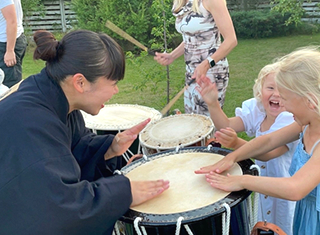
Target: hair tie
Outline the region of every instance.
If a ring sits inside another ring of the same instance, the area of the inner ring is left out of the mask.
[[[63,46],[61,42],[59,41],[57,41],[56,52],[56,57],[57,59],[61,57],[63,50]]]
[[[60,41],[57,41],[57,44],[56,49],[58,53],[59,49],[60,51],[61,45]]]

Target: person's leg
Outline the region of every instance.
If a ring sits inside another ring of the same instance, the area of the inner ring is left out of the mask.
[[[6,69],[7,67],[4,62],[4,57],[6,50],[6,43],[4,42],[0,42],[0,68],[3,70],[4,74],[4,78],[6,74]]]
[[[5,78],[3,84],[9,87],[11,87],[17,83],[22,80],[22,61],[24,57],[26,51],[27,45],[27,41],[26,36],[23,34],[17,38],[15,48],[16,59],[17,61],[16,65],[12,67],[8,67],[4,64],[4,59],[2,56],[2,60],[0,63],[0,66],[3,70],[5,74]],[[1,50],[1,56],[3,52]],[[0,49],[3,50],[3,48]],[[6,47],[6,42],[5,45]]]

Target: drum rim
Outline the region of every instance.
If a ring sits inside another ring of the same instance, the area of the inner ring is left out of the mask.
[[[80,111],[82,114],[85,124],[86,127],[90,129],[105,131],[120,131],[128,129],[135,125],[139,124],[139,122],[133,122],[129,124],[124,125],[108,124],[102,123],[104,124],[98,123],[96,123],[86,119],[88,115],[89,116],[95,117],[81,110]],[[103,107],[105,108],[118,106],[121,107],[139,107],[139,109],[150,112],[151,116],[151,121],[149,124],[162,118],[162,114],[157,110],[153,108],[141,105],[135,104],[120,104],[116,103],[118,104],[107,104]],[[99,114],[95,115],[98,116]]]
[[[184,218],[182,224],[199,221],[209,217],[213,217],[221,214],[226,211],[223,205],[226,202],[231,208],[237,205],[251,195],[252,191],[246,190],[240,190],[242,191],[232,192],[222,199],[218,201],[207,206],[184,212],[175,213],[169,214],[153,214],[140,212],[130,209],[118,220],[129,223],[133,223],[135,218],[140,217],[141,219],[138,225],[147,226],[163,226],[174,225],[177,223],[177,219],[182,216]],[[216,153],[220,154],[225,155],[233,151],[231,150],[222,148],[214,147],[188,147],[179,149],[178,153],[189,152],[192,150],[198,150],[195,152],[203,152]],[[254,163],[251,159],[247,159],[242,161],[238,162],[244,174],[249,172],[253,174],[253,170],[250,170],[250,167],[244,171],[243,168],[245,166],[250,166],[254,164]],[[146,161],[142,158],[121,169],[121,173],[129,173],[125,171],[127,171],[132,168],[132,169],[136,168],[138,164],[141,165],[143,161]],[[177,153],[175,149],[162,152],[158,153],[148,156],[148,158],[158,158],[164,155],[168,155],[171,153]]]
[[[154,125],[158,123],[168,119],[177,117],[182,116],[198,116],[205,119],[210,122],[211,125],[208,126],[208,131],[205,133],[202,134],[204,135],[193,140],[179,145],[171,146],[156,146],[148,144],[143,138],[143,134],[148,131],[148,129],[152,127],[153,126],[149,125],[142,130],[139,136],[139,140],[142,146],[144,146],[151,149],[160,150],[166,150],[173,149],[179,146],[182,147],[186,147],[191,145],[197,143],[208,136],[212,133],[214,129],[214,125],[212,119],[209,117],[204,115],[198,114],[185,114],[187,113],[183,114],[171,115],[157,120],[152,123]]]

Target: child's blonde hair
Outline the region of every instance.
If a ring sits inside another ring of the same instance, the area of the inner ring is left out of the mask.
[[[319,46],[315,46],[313,47],[307,47],[301,48],[281,58],[278,70],[276,74],[276,82],[277,86],[288,90],[302,97],[306,97],[317,109],[318,114],[320,115],[320,74],[320,57]]]
[[[266,77],[270,74],[275,73],[278,66],[278,64],[276,61],[275,63],[269,64],[263,67],[260,71],[253,87],[253,94],[259,103],[261,103],[262,89]]]
[[[183,7],[187,4],[188,0],[174,0],[173,7],[173,11],[174,13],[178,13],[181,9]],[[200,13],[199,6],[199,0],[193,0],[192,8],[192,12],[193,11],[197,13]]]

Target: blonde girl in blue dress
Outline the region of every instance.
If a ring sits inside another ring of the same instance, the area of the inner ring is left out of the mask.
[[[235,191],[246,189],[258,192],[263,194],[288,200],[297,201],[295,210],[293,226],[293,235],[300,235],[305,234],[312,235],[316,235],[320,234],[320,136],[320,53],[317,47],[306,47],[293,52],[281,59],[278,70],[276,74],[276,82],[281,98],[281,103],[287,111],[293,113],[296,122],[290,125],[272,133],[258,137],[254,139],[228,155],[224,159],[213,165],[201,168],[197,173],[205,173],[206,179],[213,187],[228,191]],[[292,177],[268,177],[244,175],[240,176],[233,176],[220,174],[231,166],[236,162],[252,157],[255,157],[261,160],[267,160],[278,156],[276,151],[268,152],[269,151],[293,141],[299,138],[299,142],[293,157],[289,171]]]

